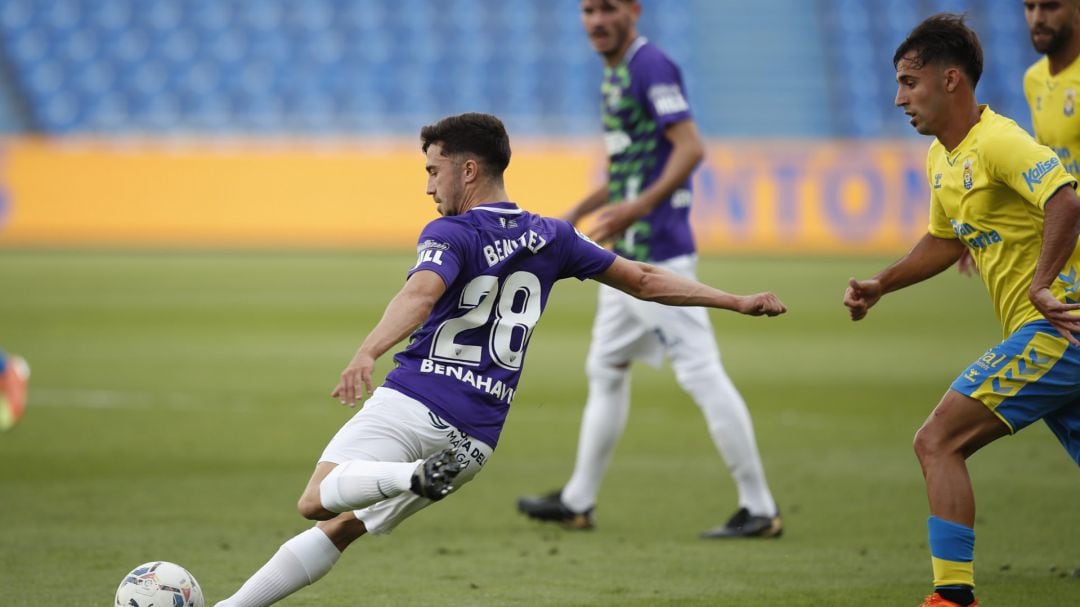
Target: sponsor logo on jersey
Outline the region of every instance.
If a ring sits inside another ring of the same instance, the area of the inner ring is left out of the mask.
[[[657,114],[661,116],[689,111],[689,106],[680,87],[676,84],[656,84],[650,87],[647,93],[649,98],[656,110]]]
[[[1043,179],[1051,170],[1060,165],[1060,161],[1056,155],[1050,159],[1038,162],[1031,168],[1023,173],[1023,176],[1030,192],[1034,192],[1035,186],[1041,184]]]
[[[418,253],[425,250],[432,249],[448,250],[450,248],[448,244],[439,242],[429,239],[428,239],[421,243],[417,247],[417,251]]]
[[[955,220],[950,220],[955,234],[970,247],[974,249],[981,249],[1001,242],[1004,240],[996,230],[991,230],[987,232],[982,232],[970,224],[966,223],[962,223]]]

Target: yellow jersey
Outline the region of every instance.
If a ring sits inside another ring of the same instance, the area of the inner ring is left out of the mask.
[[[1024,93],[1031,111],[1035,137],[1037,141],[1054,149],[1064,165],[1064,169],[1074,175],[1080,174],[1080,114],[1077,97],[1080,92],[1080,59],[1074,61],[1058,74],[1051,76],[1048,58],[1044,56],[1028,68],[1023,79]]]
[[[1026,323],[1043,318],[1027,297],[1043,241],[1044,205],[1061,186],[1076,186],[1077,180],[1063,169],[1061,161],[1052,149],[1038,143],[1012,120],[997,114],[986,106],[980,106],[981,118],[959,145],[949,153],[937,139],[930,145],[927,165],[931,196],[929,233],[938,238],[960,239],[968,246],[991,298],[1005,335],[1010,335]],[[1076,249],[1051,288],[1058,300],[1080,300],[1080,254]]]

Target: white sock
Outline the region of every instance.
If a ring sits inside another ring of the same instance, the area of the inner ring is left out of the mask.
[[[332,512],[340,513],[360,509],[388,498],[396,496],[410,488],[411,478],[420,462],[407,463],[354,460],[337,465],[320,483],[320,499],[323,507]]]
[[[215,607],[265,607],[278,601],[321,578],[330,570],[341,554],[324,532],[314,527],[285,542],[270,560],[250,577],[236,593],[224,601],[217,603]]]
[[[626,426],[630,405],[628,370],[608,367],[602,369],[590,367],[588,398],[584,409],[574,472],[562,491],[562,502],[570,509],[576,512],[584,512],[595,505],[601,483],[617,444]]]
[[[752,515],[773,516],[777,513],[776,505],[768,486],[757,446],[750,414],[743,399],[717,360],[714,364],[676,365],[675,371],[680,386],[689,394],[702,410],[710,433],[737,487],[740,506],[747,508]]]

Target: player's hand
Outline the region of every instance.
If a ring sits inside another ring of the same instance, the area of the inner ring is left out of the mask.
[[[974,276],[978,274],[978,267],[969,250],[966,247],[956,263],[956,266],[959,273],[966,276]]]
[[[1064,303],[1055,298],[1049,289],[1044,287],[1036,290],[1029,291],[1029,299],[1036,308],[1069,343],[1074,346],[1080,346],[1080,341],[1075,335],[1080,332],[1080,317],[1074,313],[1080,309],[1080,303]]]
[[[857,321],[865,317],[869,309],[878,302],[882,295],[882,290],[879,280],[873,279],[858,282],[855,278],[849,278],[849,285],[844,293],[843,304],[848,308],[852,320]]]
[[[375,367],[375,360],[371,355],[359,350],[341,374],[339,382],[330,395],[338,399],[342,404],[351,407],[355,407],[357,403],[373,393],[372,375]]]
[[[772,317],[785,313],[787,311],[786,307],[776,295],[770,292],[764,292],[741,297],[737,305],[737,311],[743,314],[754,316],[759,316],[764,315]]]
[[[630,200],[622,203],[611,205],[596,213],[595,220],[590,228],[588,236],[596,242],[603,242],[611,239],[617,235],[622,233],[644,215],[639,206]]]

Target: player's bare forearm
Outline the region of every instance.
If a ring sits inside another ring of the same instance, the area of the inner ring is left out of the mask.
[[[943,271],[957,261],[964,251],[965,245],[959,240],[938,238],[926,233],[907,255],[885,269],[869,280],[850,279],[843,298],[843,304],[849,311],[852,320],[861,320],[880,299],[885,294],[925,280]]]
[[[685,120],[669,126],[665,131],[665,135],[674,147],[657,180],[640,192],[637,198],[630,202],[638,207],[639,217],[645,216],[663,201],[671,196],[689,180],[694,170],[704,157],[705,147],[693,120]]]
[[[1043,243],[1030,289],[1032,291],[1049,288],[1075,250],[1080,232],[1080,200],[1072,187],[1063,186],[1046,203],[1044,213]]]
[[[598,241],[606,241],[623,232],[636,222],[650,213],[659,205],[670,197],[688,181],[694,169],[700,162],[704,155],[704,147],[693,121],[686,120],[666,127],[665,136],[672,142],[673,148],[657,179],[633,198],[609,207],[600,213],[589,232],[590,237]]]
[[[411,334],[430,314],[434,304],[434,300],[424,300],[399,292],[389,303],[380,321],[364,339],[358,350],[376,359],[380,357]]]
[[[605,181],[605,184],[592,192],[564,214],[562,218],[575,225],[584,217],[605,205],[609,201],[608,190],[608,185]]]
[[[341,374],[339,382],[330,395],[353,407],[359,399],[373,391],[373,374],[376,360],[391,348],[411,334],[430,314],[435,304],[446,288],[440,276],[431,271],[423,270],[412,275],[400,292],[391,299],[381,319],[364,340],[351,360]]]
[[[1043,242],[1033,279],[1028,294],[1030,301],[1043,316],[1071,345],[1080,346],[1080,317],[1076,316],[1080,304],[1059,301],[1050,290],[1050,286],[1062,270],[1076,248],[1078,235],[1080,235],[1080,200],[1072,188],[1067,186],[1059,189],[1045,204]]]
[[[926,233],[907,255],[880,272],[873,278],[880,283],[882,295],[923,281],[937,275],[958,261],[965,249],[965,245],[958,239],[939,238]]]
[[[736,311],[744,314],[774,316],[786,312],[786,307],[773,293],[761,293],[743,296],[731,294],[653,265],[618,258],[607,270],[596,277],[602,283],[625,292],[639,299],[675,306],[706,307]]]

